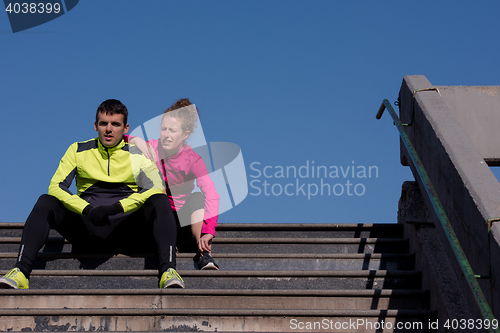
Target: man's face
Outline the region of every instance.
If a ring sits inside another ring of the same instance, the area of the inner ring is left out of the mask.
[[[129,126],[128,124],[124,124],[124,115],[120,114],[113,114],[99,113],[98,120],[94,125],[96,130],[98,134],[99,139],[103,146],[108,147],[112,147],[118,144],[126,133],[128,132]]]

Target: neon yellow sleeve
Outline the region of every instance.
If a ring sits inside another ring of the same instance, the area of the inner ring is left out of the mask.
[[[163,183],[162,178],[156,164],[151,161],[140,153],[131,153],[130,157],[132,165],[132,169],[137,187],[137,191],[129,196],[119,201],[123,208],[125,213],[139,209],[148,198],[155,194],[163,194]]]
[[[63,204],[67,208],[75,213],[82,214],[83,209],[88,205],[88,202],[84,200],[77,195],[72,193],[69,189],[77,171],[76,158],[77,143],[74,143],[69,147],[61,160],[55,173],[50,182],[48,190],[48,194],[58,198]]]

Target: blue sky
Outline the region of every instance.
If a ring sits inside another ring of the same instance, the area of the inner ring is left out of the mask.
[[[219,223],[239,222],[346,223],[395,222],[402,182],[414,179],[409,169],[400,165],[398,133],[387,113],[380,121],[374,117],[383,99],[396,100],[403,77],[422,73],[435,85],[499,85],[499,47],[498,41],[500,2],[496,1],[300,1],[150,1],[102,0],[80,2],[73,10],[50,22],[22,32],[12,33],[6,13],[0,15],[0,109],[3,128],[1,205],[0,222],[23,222],[40,194],[46,193],[49,182],[64,152],[71,143],[95,137],[93,122],[97,106],[106,98],[120,99],[130,110],[129,122],[132,129],[158,115],[179,98],[188,97],[198,106],[207,142],[234,142],[241,148],[249,183],[255,180],[245,200],[219,217]],[[275,172],[288,166],[298,168],[314,162],[314,166],[338,167],[376,167],[376,177],[307,178],[277,178]],[[307,184],[320,185],[321,181],[345,190],[342,195],[326,194],[307,197]],[[288,184],[291,195],[276,194]],[[259,173],[266,166],[270,179]],[[352,184],[351,195],[347,194],[347,180]],[[264,192],[264,181],[268,181],[268,196]],[[296,187],[304,184],[305,196]],[[358,183],[358,194],[352,193]]]

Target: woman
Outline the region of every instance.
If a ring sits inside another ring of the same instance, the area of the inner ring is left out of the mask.
[[[166,183],[165,192],[169,197],[172,208],[179,222],[181,227],[191,225],[191,234],[196,241],[199,253],[198,269],[220,269],[211,256],[211,245],[217,223],[219,204],[219,196],[212,181],[209,176],[204,160],[184,142],[194,130],[198,116],[198,112],[193,104],[187,99],[180,99],[164,112],[161,123],[160,139],[146,141],[138,137],[128,137],[129,142],[136,145],[145,155],[155,161]],[[201,191],[192,193],[195,180]]]

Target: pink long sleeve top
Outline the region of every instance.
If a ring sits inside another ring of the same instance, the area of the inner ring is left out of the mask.
[[[177,154],[167,157],[161,146],[158,139],[146,141],[155,149],[157,156],[156,164],[164,178],[170,191],[168,194],[171,206],[174,211],[180,210],[194,189],[194,181],[196,180],[198,186],[205,197],[204,210],[204,222],[202,228],[202,233],[215,235],[215,231],[217,224],[220,197],[216,190],[213,182],[210,178],[205,164],[202,158],[188,145],[184,145]]]

